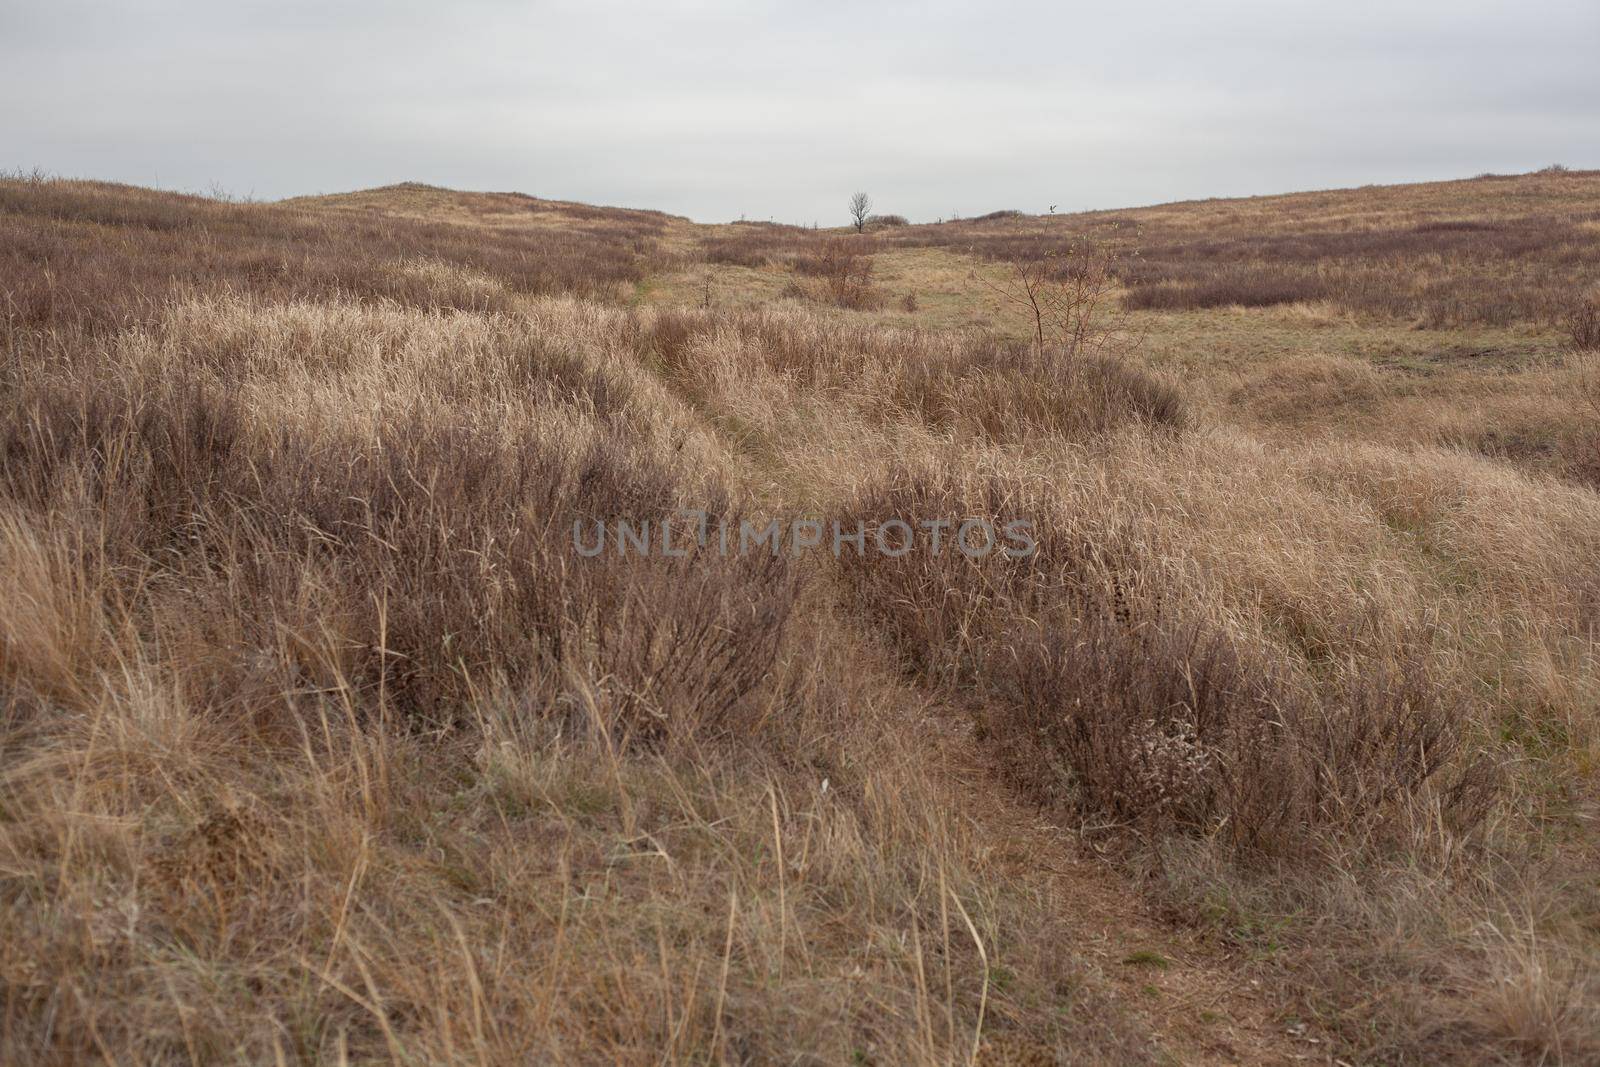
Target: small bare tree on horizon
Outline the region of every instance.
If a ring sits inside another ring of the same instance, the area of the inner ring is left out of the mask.
[[[850,201],[850,212],[856,231],[862,234],[870,217],[873,205],[870,196],[864,192],[855,192]]]

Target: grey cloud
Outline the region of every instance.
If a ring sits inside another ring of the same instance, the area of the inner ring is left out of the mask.
[[[882,208],[925,219],[1004,206],[1077,208],[1524,169],[1552,162],[1600,166],[1600,81],[1592,58],[1600,41],[1600,5],[1565,0],[1348,3],[1142,0],[1118,6],[1014,1],[987,4],[602,0],[598,2],[325,3],[80,2],[76,0],[10,0],[0,12],[0,165],[201,190],[214,184],[267,198],[412,180],[664,209],[708,220],[746,216],[837,223],[850,190],[868,187]]]

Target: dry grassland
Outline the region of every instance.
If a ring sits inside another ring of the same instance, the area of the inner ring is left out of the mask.
[[[1067,216],[882,227],[859,237],[411,186],[272,204],[227,203],[105,184],[18,178],[0,184],[0,1057],[4,1062],[807,1063],[1596,1063],[1600,1052],[1600,361],[1575,325],[1600,273],[1600,175],[1564,173]],[[1032,521],[1038,554],[578,556],[574,522],[666,519],[687,506],[732,523],[816,517],[870,533],[897,517]],[[1038,344],[1004,291],[1021,262],[1066,287],[1088,247],[1112,250],[1118,320],[1092,352]]]

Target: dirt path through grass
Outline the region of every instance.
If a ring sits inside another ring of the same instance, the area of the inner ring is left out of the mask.
[[[960,711],[945,706],[934,743],[949,777],[949,796],[958,798],[962,814],[983,829],[975,838],[994,844],[981,863],[1022,892],[1037,893],[1067,930],[1063,939],[1083,965],[1176,1063],[1204,1065],[1334,1063],[1327,1045],[1311,1032],[1297,1033],[1275,988],[1271,970],[1156,915],[1134,883],[1095,853],[1093,845],[1069,828],[1052,825],[1046,813],[1005,786],[998,754],[978,743]]]
[[[1101,996],[1110,995],[1140,1030],[1176,1064],[1216,1065],[1330,1062],[1326,1046],[1292,1032],[1268,969],[1155,914],[1138,888],[1076,832],[1050,823],[1050,814],[1007,785],[1002,753],[975,738],[971,717],[941,693],[903,674],[893,653],[859,622],[858,608],[832,568],[821,557],[802,562],[817,594],[812,610],[830,599],[835,607],[823,612],[845,620],[856,660],[904,691],[904,705],[928,708],[930,729],[909,734],[928,747],[926,764],[949,776],[946,790],[955,816],[980,828],[972,838],[987,843],[984,855],[969,858],[992,874],[993,883],[1033,897],[1060,927],[1060,941],[1074,968],[1089,974]],[[662,381],[694,411],[702,427],[724,442],[726,473],[764,515],[786,520],[815,504],[796,480],[803,466],[775,456],[776,441],[765,427],[732,424],[716,403],[663,373]],[[995,1032],[985,1064],[1019,1063],[1005,1042],[1016,1036]]]

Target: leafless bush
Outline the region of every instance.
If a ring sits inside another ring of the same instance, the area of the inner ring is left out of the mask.
[[[1600,351],[1600,299],[1589,297],[1577,302],[1567,316],[1567,327],[1570,340],[1573,349],[1580,352]]]
[[[1027,316],[1041,357],[1048,341],[1058,349],[1061,357],[1070,363],[1080,357],[1121,354],[1131,346],[1131,335],[1125,319],[1112,300],[1119,285],[1114,275],[1115,257],[1108,247],[1090,244],[1051,251],[1036,259],[1017,260],[999,280],[985,280],[991,290]]]
[[[820,279],[826,299],[842,307],[857,310],[869,310],[882,306],[883,299],[873,286],[871,246],[854,239],[833,238],[825,241],[811,254],[800,256],[795,262],[796,272]]]

